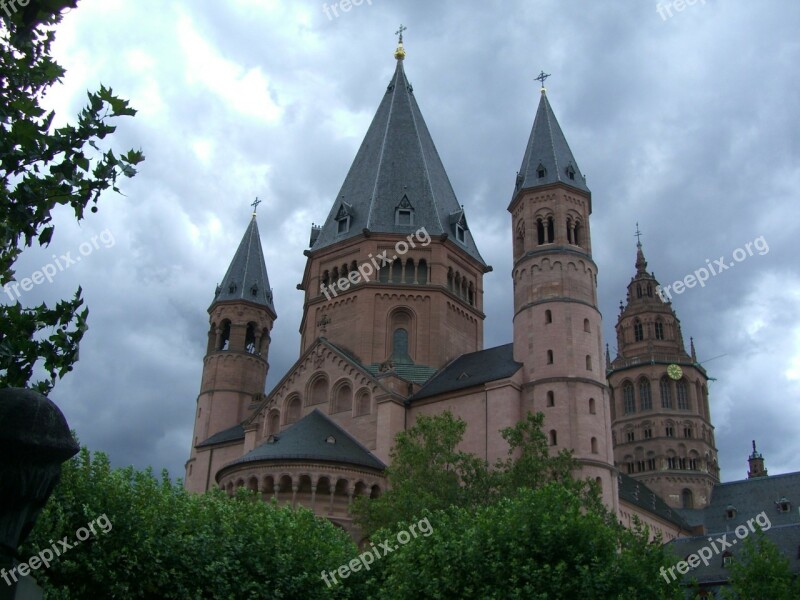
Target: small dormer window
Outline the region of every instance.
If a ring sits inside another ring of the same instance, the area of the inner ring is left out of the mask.
[[[567,177],[571,180],[575,180],[575,170],[572,165],[568,165],[566,169],[566,173]]]
[[[736,509],[732,505],[728,505],[725,512],[725,517],[730,520],[735,518],[737,513]]]
[[[326,443],[331,444],[335,444],[336,442],[336,440],[334,436],[331,435],[326,438]]]
[[[257,297],[258,293],[258,287],[255,283],[251,288],[250,290],[251,294],[253,297]]]
[[[465,243],[465,231],[464,227],[460,224],[456,224],[455,230],[456,234],[456,238],[458,242],[463,243],[461,244]]]
[[[543,179],[546,176],[547,172],[544,166],[540,163],[537,168],[537,172],[536,170],[538,180],[539,179]]]
[[[348,232],[350,227],[350,216],[348,215],[337,220],[337,234],[343,234]]]
[[[786,497],[782,497],[776,504],[779,512],[786,513],[790,512],[791,508],[791,504]]]
[[[733,555],[729,552],[726,551],[723,555],[722,558],[722,566],[727,568],[730,567],[733,561]]]
[[[232,294],[236,292],[236,289],[237,287],[235,283],[231,283],[229,286],[228,290],[230,294]]]
[[[396,209],[396,225],[413,225],[413,211],[410,209]]]
[[[405,194],[395,209],[395,225],[414,225],[414,208]]]

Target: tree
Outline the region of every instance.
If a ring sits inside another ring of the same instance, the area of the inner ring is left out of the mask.
[[[377,499],[358,498],[353,509],[356,520],[364,533],[369,534],[382,527],[392,526],[399,521],[410,520],[425,510],[435,510],[455,506],[473,504],[477,489],[484,489],[489,480],[484,462],[472,454],[456,450],[466,429],[466,422],[456,418],[448,411],[434,416],[420,416],[413,427],[398,434],[390,456],[390,465],[386,471],[388,490]]]
[[[46,592],[47,600],[98,598],[162,598],[167,599],[354,598],[363,597],[355,582],[328,588],[320,576],[322,568],[335,568],[356,557],[357,547],[345,532],[307,510],[282,507],[262,501],[243,489],[233,500],[219,490],[201,495],[188,493],[179,482],[174,484],[164,472],[160,481],[150,470],[112,469],[105,455],[84,450],[65,465],[61,481],[43,512],[25,546],[18,553],[24,562],[55,545],[63,552],[47,567],[32,572]],[[87,538],[65,552],[57,539],[72,544],[81,537]],[[86,535],[92,525],[96,533]]]
[[[144,159],[141,152],[131,150],[117,157],[112,150],[101,148],[101,142],[116,130],[109,120],[120,116],[132,116],[137,112],[105,86],[88,94],[88,103],[78,116],[76,123],[54,128],[55,113],[42,108],[41,99],[63,76],[66,71],[51,57],[51,46],[64,9],[76,7],[78,0],[33,0],[23,7],[18,3],[15,10],[0,10],[0,215],[0,286],[15,285],[13,266],[23,249],[37,243],[45,247],[50,243],[54,230],[51,213],[58,206],[71,206],[78,221],[82,220],[87,206],[95,213],[100,195],[108,189],[118,192],[117,177],[136,175],[135,166]],[[0,305],[0,385],[26,387],[40,366],[49,376],[33,386],[46,395],[57,379],[72,369],[84,331],[88,314],[79,288],[73,298],[59,302],[52,309],[45,304],[34,307],[23,307],[20,302]]]
[[[447,411],[433,416],[420,416],[413,427],[398,434],[387,471],[388,490],[378,499],[359,498],[352,509],[356,520],[367,536],[382,527],[390,527],[401,521],[411,521],[425,510],[445,509],[451,506],[474,508],[516,495],[521,488],[537,488],[550,482],[556,482],[571,489],[583,497],[587,505],[599,506],[598,494],[593,485],[572,477],[579,465],[565,449],[552,457],[542,428],[544,415],[529,413],[515,425],[500,431],[509,447],[507,459],[498,460],[492,469],[481,459],[470,453],[456,450],[466,430],[466,422]]]
[[[742,549],[730,566],[730,587],[723,590],[723,597],[732,600],[795,600],[800,597],[800,583],[792,572],[789,561],[760,529],[755,534],[744,540]]]
[[[613,599],[645,598],[649,600],[684,599],[678,582],[668,585],[658,575],[659,567],[671,564],[663,545],[648,543],[647,532],[626,530],[609,512],[587,510],[582,495],[554,481],[535,489],[523,488],[512,498],[504,498],[494,504],[476,509],[457,507],[425,514],[434,532],[428,537],[420,537],[401,546],[373,566],[374,586],[369,597],[397,600],[420,598],[458,598],[552,600],[582,598]],[[391,539],[391,531],[378,531],[374,539]]]

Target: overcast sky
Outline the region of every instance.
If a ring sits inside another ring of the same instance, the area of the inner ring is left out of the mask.
[[[751,438],[757,440],[771,474],[800,470],[800,266],[797,259],[800,174],[799,2],[700,1],[679,11],[669,2],[631,1],[366,1],[344,13],[339,4],[315,1],[82,0],[60,26],[55,53],[68,74],[47,100],[63,120],[73,118],[100,82],[131,101],[139,115],[121,121],[112,142],[116,149],[141,148],[147,156],[136,179],[122,181],[124,196],[109,194],[79,227],[67,210],[58,213],[52,246],[27,250],[15,267],[20,279],[68,251],[82,260],[20,298],[27,304],[67,297],[81,284],[91,313],[77,368],[51,393],[85,446],[108,452],[114,465],[165,467],[182,478],[189,449],[208,326],[207,308],[248,223],[253,198],[260,197],[259,223],[278,316],[272,335],[268,391],[298,357],[303,294],[294,287],[302,278],[310,225],[325,218],[394,70],[395,29],[406,24],[407,74],[479,248],[495,271],[485,276],[485,346],[511,342],[511,229],[507,207],[539,98],[537,73],[546,70],[549,99],[593,194],[592,234],[606,338],[614,351],[618,304],[635,269],[635,223],[639,221],[649,268],[664,285],[683,277],[763,236],[769,252],[755,253],[705,283],[672,298],[687,344],[691,335],[711,378],[710,399],[724,481],[745,478]]]

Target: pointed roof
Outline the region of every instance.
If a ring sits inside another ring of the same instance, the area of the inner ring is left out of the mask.
[[[266,307],[276,314],[258,229],[255,212],[252,218],[229,267],[221,283],[217,287],[212,307],[219,302],[228,301],[246,301]]]
[[[514,196],[521,190],[559,183],[590,193],[589,189],[556,118],[543,87],[538,108],[516,183]]]
[[[335,462],[366,467],[378,470],[384,470],[386,465],[346,431],[317,408],[290,427],[275,435],[242,457],[230,463],[226,467],[257,461],[280,461],[293,460]]]
[[[432,237],[445,233],[481,264],[485,264],[466,225],[466,220],[422,115],[404,70],[402,57],[399,57],[395,72],[326,220],[320,231],[312,231],[312,253],[342,240],[359,236],[366,230],[377,233],[412,234],[423,226]],[[413,210],[411,224],[401,224],[395,212],[400,208]],[[463,242],[457,234],[457,229],[463,231]],[[343,218],[345,222],[340,229],[339,223]]]

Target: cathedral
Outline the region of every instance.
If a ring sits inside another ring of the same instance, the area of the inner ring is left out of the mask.
[[[184,485],[193,492],[246,487],[271,500],[309,508],[355,534],[348,508],[356,496],[378,497],[386,485],[384,473],[396,433],[413,426],[418,416],[450,411],[468,423],[462,448],[492,463],[508,454],[499,430],[516,424],[529,411],[545,414],[545,434],[553,451],[571,449],[581,469],[577,475],[597,481],[605,504],[627,525],[638,519],[666,541],[706,534],[704,514],[715,505],[720,476],[708,395],[708,374],[697,361],[693,339],[687,352],[680,322],[670,302],[662,298],[640,242],[631,253],[632,276],[616,322],[617,352],[612,358],[603,340],[591,231],[592,195],[547,97],[542,73],[541,96],[509,201],[514,312],[512,341],[499,347],[483,348],[484,275],[493,269],[485,263],[472,235],[466,211],[456,197],[404,69],[405,50],[400,36],[394,73],[323,225],[312,227],[300,289],[305,293],[299,358],[272,390],[265,393],[272,325],[277,317],[254,213],[209,308],[209,333]],[[754,446],[755,474],[744,483],[779,479],[768,477]],[[800,503],[800,473],[783,484]]]

